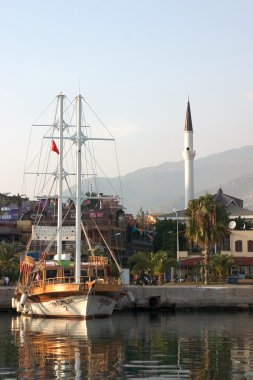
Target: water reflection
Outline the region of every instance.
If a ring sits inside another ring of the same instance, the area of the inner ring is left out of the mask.
[[[74,379],[94,379],[98,377],[102,378],[108,374],[117,359],[117,352],[114,353],[108,350],[106,342],[110,336],[114,337],[112,319],[103,319],[91,321],[87,321],[60,319],[33,319],[21,316],[12,320],[12,330],[15,336],[15,340],[19,347],[19,357],[20,377],[23,379],[57,379],[61,378]],[[117,344],[114,348],[117,350]]]
[[[114,315],[108,319],[92,320],[88,321],[53,319],[34,319],[22,317],[13,317],[12,322],[12,333],[15,338],[15,343],[19,348],[19,364],[18,377],[24,379],[58,379],[62,378],[73,379],[181,379],[208,380],[229,380],[240,379],[253,380],[253,330],[252,315],[245,313],[232,314],[226,313],[200,313],[154,314],[142,313],[138,314],[128,313]]]

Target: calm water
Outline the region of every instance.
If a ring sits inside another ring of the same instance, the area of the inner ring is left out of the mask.
[[[0,313],[0,379],[119,379],[166,379],[223,380],[242,379],[253,380],[253,314],[244,312],[240,313],[140,313],[136,314],[131,313],[115,314],[109,319],[89,321],[73,321],[56,319],[32,319],[4,313]]]

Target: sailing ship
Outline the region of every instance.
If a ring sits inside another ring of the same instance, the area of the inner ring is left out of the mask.
[[[99,224],[95,217],[96,212],[89,211],[90,220],[84,223],[82,219],[85,207],[95,204],[101,206],[103,202],[113,208],[118,202],[114,196],[104,196],[93,191],[83,191],[83,169],[90,170],[91,166],[83,165],[82,160],[89,154],[82,152],[86,149],[93,157],[93,151],[88,144],[92,141],[107,140],[115,140],[111,138],[94,138],[89,136],[86,128],[83,124],[82,95],[76,96],[74,104],[76,119],[74,124],[68,124],[64,118],[66,114],[64,107],[65,96],[61,94],[57,96],[57,110],[54,123],[49,126],[51,131],[42,137],[49,143],[49,153],[55,152],[57,159],[57,169],[50,172],[44,171],[38,173],[26,172],[45,178],[42,186],[43,191],[49,182],[48,175],[53,179],[53,183],[57,185],[57,195],[51,192],[53,188],[49,186],[51,193],[38,197],[39,206],[37,210],[36,221],[32,226],[32,234],[27,244],[26,251],[21,264],[20,275],[13,300],[13,307],[22,314],[34,317],[72,317],[85,319],[100,317],[107,317],[111,315],[118,300],[126,294],[122,282],[122,269],[114,253],[110,248],[103,233],[99,229]],[[69,152],[74,147],[75,165],[75,173],[66,170],[65,165],[70,163]],[[69,175],[75,176],[75,190],[66,182]],[[97,232],[90,237],[88,228],[91,224]],[[49,205],[53,204],[57,213],[52,215]],[[67,183],[70,194],[66,194],[63,183]],[[48,167],[47,161],[40,158],[44,165]],[[114,270],[117,269],[117,273],[112,275],[112,262]],[[92,175],[87,171],[87,177]],[[54,226],[53,220],[57,221]]]

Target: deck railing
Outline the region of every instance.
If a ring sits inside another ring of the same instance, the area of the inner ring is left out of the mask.
[[[31,287],[42,287],[46,285],[67,284],[72,284],[76,283],[75,281],[75,277],[73,276],[68,276],[66,277],[57,277],[49,278],[45,280],[39,280],[33,281]],[[116,277],[98,278],[94,277],[82,276],[80,278],[80,283],[84,284],[91,281],[95,281],[100,284],[121,284],[121,279]]]

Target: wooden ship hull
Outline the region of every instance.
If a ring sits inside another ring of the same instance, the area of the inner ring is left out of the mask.
[[[120,277],[115,278],[107,275],[107,267],[108,261],[106,258],[93,256],[87,263],[83,263],[82,268],[86,275],[80,278],[80,282],[75,283],[75,277],[65,276],[64,268],[60,267],[55,263],[50,262],[46,263],[37,263],[27,255],[23,263],[23,275],[16,291],[15,297],[13,301],[13,307],[20,313],[27,316],[44,317],[69,317],[85,319],[103,317],[109,317],[112,313],[115,307],[117,301],[125,295]],[[56,277],[48,278],[48,273],[52,273],[53,269],[56,270]],[[93,279],[95,274],[99,272],[103,276]]]
[[[70,317],[88,319],[88,318],[107,317],[111,315],[118,299],[123,296],[122,286],[118,284],[111,285],[103,284],[92,284],[89,288],[89,284],[57,284],[53,285],[49,285],[33,288],[24,298],[21,294],[17,306],[17,310],[23,314],[31,316],[48,317]]]

